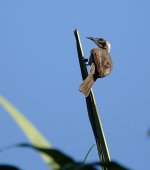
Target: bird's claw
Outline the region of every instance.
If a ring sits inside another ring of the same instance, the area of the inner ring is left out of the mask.
[[[87,66],[88,64],[88,59],[83,59],[83,61],[84,61]]]

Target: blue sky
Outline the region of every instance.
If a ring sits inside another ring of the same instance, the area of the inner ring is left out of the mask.
[[[96,46],[84,37],[88,36],[103,37],[110,41],[112,45],[111,54],[113,62],[113,71],[111,75],[103,79],[98,80],[93,87],[103,126],[111,157],[111,159],[119,162],[135,170],[149,169],[150,145],[150,139],[147,138],[146,133],[150,126],[150,89],[149,91],[150,83],[150,59],[149,54],[150,24],[149,20],[150,12],[149,8],[150,4],[149,0],[130,0],[122,1],[118,0],[110,1],[106,0],[80,1],[79,0],[73,1],[27,0],[25,1],[13,0],[0,1],[0,90],[0,94],[6,98],[20,110],[27,118],[33,122],[49,141],[53,146],[63,151],[78,160],[83,160],[90,147],[95,143],[87,114],[85,102],[84,98],[77,88],[81,82],[80,68],[79,67],[73,30],[78,27],[84,51],[85,56],[89,57],[91,48]],[[0,163],[8,163],[16,165],[25,170],[48,170],[48,168],[42,161],[36,152],[28,149],[14,149],[0,154]],[[6,111],[0,108],[0,133],[1,137],[0,144],[1,148],[11,144],[28,141],[22,132],[9,116]],[[94,148],[87,161],[98,160],[96,148]]]

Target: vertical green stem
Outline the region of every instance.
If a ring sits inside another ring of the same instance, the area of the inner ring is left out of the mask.
[[[96,103],[92,89],[90,93],[90,94],[86,99],[87,108],[90,121],[94,135],[96,142],[99,156],[100,160],[100,162],[108,162],[110,161],[110,157],[107,145],[104,134],[98,111],[96,104]],[[80,39],[79,34],[77,30],[75,30],[74,33],[76,40],[77,49],[79,62],[82,76],[83,81],[88,75],[88,72],[85,63],[83,62],[84,56]],[[103,168],[103,170],[106,170],[106,168]]]

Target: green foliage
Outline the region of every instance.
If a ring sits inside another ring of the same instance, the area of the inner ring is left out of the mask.
[[[5,109],[18,125],[23,132],[26,136],[33,146],[38,147],[50,148],[49,149],[52,147],[46,139],[37,129],[24,115],[9,102],[4,98],[5,97],[0,96],[0,105]],[[55,162],[52,157],[48,156],[43,152],[39,152],[41,157],[46,164],[54,170],[60,167],[60,165]]]
[[[70,164],[75,164],[75,161],[69,156],[65,154],[61,151],[57,150],[59,149],[47,148],[41,147],[37,147],[33,145],[25,143],[22,143],[15,146],[17,147],[30,148],[35,150],[39,152],[39,153],[43,153],[47,155],[48,157],[52,157],[54,161],[58,164],[59,164],[60,167],[63,167]]]
[[[20,169],[19,168],[15,166],[2,164],[1,166],[0,164],[0,170],[22,170]]]
[[[33,145],[26,143],[20,143],[10,146],[6,147],[3,149],[1,149],[1,152],[10,149],[17,147],[20,148],[29,148],[34,150],[40,153],[42,152],[43,153],[47,155],[48,157],[53,158],[54,161],[58,164],[59,164],[59,168],[54,169],[57,170],[98,170],[98,166],[100,169],[100,165],[103,168],[107,168],[109,170],[129,170],[129,169],[123,166],[116,162],[112,161],[107,162],[103,163],[95,162],[89,163],[85,163],[81,161],[80,162],[73,159],[73,158],[59,150],[58,149],[50,148],[37,147]]]

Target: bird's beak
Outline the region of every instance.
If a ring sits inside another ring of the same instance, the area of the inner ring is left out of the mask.
[[[86,37],[86,38],[91,40],[95,42],[97,41],[97,38],[90,37]]]

